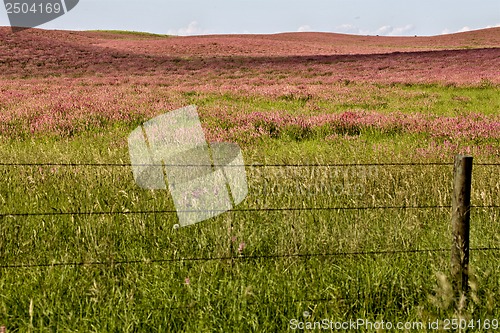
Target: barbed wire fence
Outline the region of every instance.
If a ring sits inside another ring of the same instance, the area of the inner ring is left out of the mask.
[[[281,260],[290,258],[300,259],[338,257],[369,256],[398,255],[425,255],[450,252],[450,248],[429,248],[425,249],[393,250],[317,253],[284,254],[268,255],[234,255],[232,250],[229,256],[207,257],[158,258],[103,261],[82,261],[66,262],[7,264],[0,265],[0,269],[33,269],[49,267],[107,266],[124,265],[149,265],[158,264],[165,265],[178,262],[239,261],[262,260]],[[329,211],[357,211],[380,210],[415,210],[438,209],[451,209],[453,205],[421,205],[409,206],[403,205],[401,206],[376,206],[354,207],[314,207],[260,208],[237,209],[230,211],[236,214],[244,212],[306,212]],[[16,212],[0,213],[0,218],[10,217],[83,216],[149,215],[170,214],[178,214],[177,210],[168,210],[110,211],[26,212]],[[438,162],[428,163],[352,163],[314,164],[256,164],[244,165],[245,168],[308,168],[359,167],[387,167],[420,166],[424,167],[433,166],[454,166],[454,163]],[[0,167],[88,167],[92,168],[127,167],[137,166],[129,163],[0,163]],[[321,298],[317,299],[304,300],[290,299],[290,303],[317,303],[337,301],[336,299]],[[139,311],[157,311],[183,309],[197,307],[196,301],[190,305],[175,307],[163,307]],[[485,247],[469,248],[473,252],[500,252],[500,247]],[[500,209],[500,205],[473,205],[469,209]],[[500,163],[475,163],[474,166],[487,167],[499,167]],[[238,165],[230,165],[236,167],[243,167]]]

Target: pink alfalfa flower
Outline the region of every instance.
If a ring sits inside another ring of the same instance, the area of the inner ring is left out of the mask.
[[[188,277],[187,276],[184,280],[184,284],[186,285],[190,285],[190,278]]]
[[[239,244],[238,251],[241,255],[246,246],[245,242],[242,242]]]

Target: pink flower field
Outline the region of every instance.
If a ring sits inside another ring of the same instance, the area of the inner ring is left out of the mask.
[[[358,36],[328,33],[289,33],[270,35],[220,35],[181,37],[128,32],[24,30],[14,34],[9,27],[0,27],[0,286],[0,332],[62,331],[269,332],[293,331],[293,317],[314,325],[296,328],[316,332],[319,318],[328,318],[332,324],[346,321],[443,323],[444,318],[467,318],[467,323],[491,323],[500,317],[499,251],[500,186],[500,28],[431,37],[394,37]],[[189,105],[196,105],[207,143],[234,142],[228,149],[208,149],[193,117],[158,118],[144,128],[139,126],[149,119]],[[467,293],[449,258],[459,244],[470,248],[469,284]],[[453,158],[463,152],[474,158],[472,182],[463,164],[461,177],[453,175]],[[457,233],[457,220],[470,220],[470,241]],[[360,330],[376,331],[367,325]]]
[[[64,136],[70,136],[119,123],[134,124],[166,111],[190,104],[198,104],[210,140],[235,140],[245,142],[261,137],[278,137],[289,132],[296,137],[320,136],[326,140],[332,136],[372,129],[390,133],[424,133],[430,137],[454,142],[458,140],[500,140],[499,98],[494,99],[488,115],[469,107],[472,98],[457,94],[450,103],[461,106],[446,114],[432,112],[440,102],[438,95],[410,88],[441,86],[445,89],[497,89],[500,79],[500,27],[458,34],[432,37],[391,37],[357,36],[322,33],[296,33],[269,35],[243,35],[180,37],[103,32],[48,31],[33,29],[14,34],[6,27],[0,30],[0,136],[7,137],[27,136],[47,133]]]

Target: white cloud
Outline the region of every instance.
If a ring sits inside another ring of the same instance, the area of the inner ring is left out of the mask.
[[[457,31],[458,32],[465,32],[473,30],[470,28],[471,27],[465,26],[464,27]]]
[[[354,25],[348,24],[344,24],[336,27],[335,30],[336,32],[349,33],[347,34],[370,35],[395,36],[407,35],[416,28],[410,24],[400,27],[394,27],[390,25],[381,26],[381,27],[375,30],[368,30],[362,29]]]
[[[389,33],[389,35],[398,36],[405,35],[413,31],[415,28],[413,25],[409,24],[402,27],[398,27],[392,28],[392,29]]]
[[[376,29],[375,34],[380,35],[385,35],[390,34],[393,28],[390,26],[388,25],[380,27],[377,31]]]
[[[452,30],[447,28],[442,31],[441,34],[450,34],[455,33],[466,32],[474,30],[477,30],[474,28],[472,28],[468,26],[465,26],[458,30]],[[500,23],[498,23],[494,25],[489,25],[485,27],[481,28],[477,28],[477,29],[481,29],[496,28],[500,27]]]
[[[308,25],[304,25],[300,26],[297,30],[297,32],[308,32],[312,31],[312,28]]]
[[[374,31],[370,31],[369,32],[364,34],[376,35],[389,36],[399,36],[408,35],[413,29],[414,31],[414,26],[410,24],[400,27],[394,27],[389,25],[383,26],[378,29]]]
[[[191,21],[188,25],[187,27],[176,29],[178,30],[172,29],[168,30],[167,34],[172,35],[188,36],[189,35],[199,35],[208,34],[211,32],[208,30],[202,29],[199,25],[197,21]]]
[[[338,25],[335,29],[335,32],[338,32],[350,34],[362,34],[360,29],[356,26],[349,24],[343,24],[339,26]]]

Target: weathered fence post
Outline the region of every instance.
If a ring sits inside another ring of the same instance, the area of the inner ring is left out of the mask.
[[[467,296],[468,292],[469,256],[470,213],[471,186],[473,158],[472,156],[456,155],[454,165],[454,173],[452,203],[452,232],[453,240],[451,252],[451,272],[455,303],[456,308],[459,313],[466,307]]]

